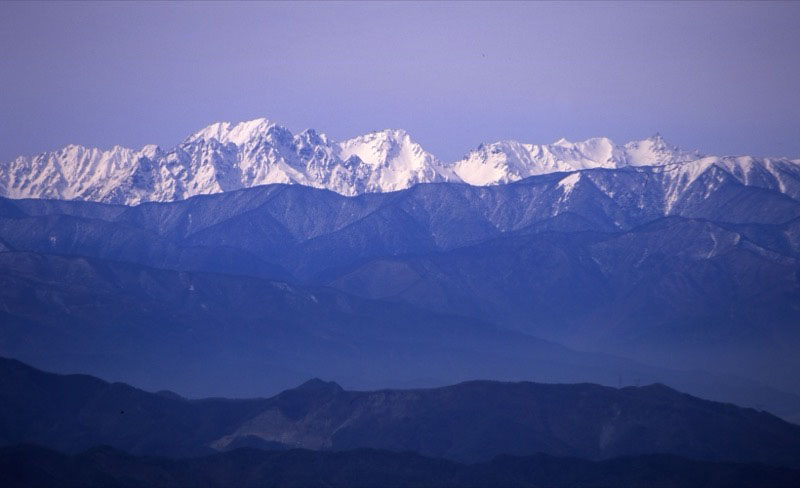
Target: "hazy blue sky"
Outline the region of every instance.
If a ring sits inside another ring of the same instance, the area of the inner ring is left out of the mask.
[[[707,152],[800,156],[800,3],[450,3],[129,3],[14,3],[0,3],[0,162],[73,143],[103,147],[119,144],[134,147],[154,142],[168,148],[210,122],[267,116],[294,131],[312,127],[339,139],[387,127],[407,129],[428,150],[449,161],[481,143],[509,138],[538,143],[605,135],[622,142],[660,131],[666,139],[683,147]]]

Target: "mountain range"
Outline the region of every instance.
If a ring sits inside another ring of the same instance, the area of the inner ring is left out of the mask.
[[[800,169],[798,160],[704,156],[675,149],[658,137],[618,146],[606,139],[538,146],[510,142],[482,145],[460,161],[445,164],[421,149],[403,131],[384,131],[338,143],[310,130],[296,135],[273,123],[262,119],[238,124],[217,123],[192,135],[173,150],[101,151],[74,147],[1,166],[3,193],[19,198],[0,198],[0,353],[56,370],[82,371],[155,388],[171,388],[193,396],[271,394],[323,373],[349,387],[436,386],[475,378],[628,384],[657,381],[709,398],[764,408],[792,419],[800,418],[797,345],[800,341]]]
[[[265,377],[260,389],[248,380],[220,380],[218,384],[241,385],[248,394],[282,387],[340,365],[338,381],[360,387],[388,384],[441,384],[476,377],[617,383],[617,376],[657,379],[700,395],[695,387],[613,361],[606,368],[561,368],[576,374],[551,376],[556,369],[517,362],[499,376],[498,360],[512,333],[577,350],[621,356],[668,370],[704,370],[720,376],[737,376],[797,395],[800,389],[796,376],[800,291],[800,208],[788,165],[780,182],[755,165],[746,178],[721,164],[708,164],[700,175],[689,171],[695,162],[676,166],[677,178],[666,166],[602,168],[534,176],[508,184],[480,187],[457,183],[422,184],[405,190],[349,197],[301,185],[268,185],[169,202],[153,202],[134,206],[42,199],[0,199],[0,243],[2,247],[4,336],[1,353],[47,367],[65,367],[121,379],[122,364],[141,385],[152,385],[142,372],[155,377],[156,364],[180,364],[181,379],[194,378],[189,365],[209,366],[191,333],[201,330],[232,344],[269,344],[272,350],[303,351],[309,362],[297,362],[287,353],[268,357],[272,379],[292,370],[280,384]],[[402,350],[429,358],[417,368],[400,368],[402,353],[394,369],[369,368],[338,344],[380,329],[390,342],[376,334],[360,348],[366,358],[399,343]],[[330,355],[314,354],[298,333],[326,340]],[[228,356],[216,370],[233,374],[250,355]],[[463,344],[470,323],[497,338]],[[268,307],[259,292],[287,295],[285,308]],[[322,288],[332,301],[305,310],[306,297],[317,296]],[[448,349],[453,369],[428,367]],[[199,395],[198,384],[175,380],[172,388]],[[748,401],[790,415],[785,402]],[[711,398],[735,401],[764,395],[719,396],[708,389]],[[347,319],[355,308],[345,303],[363,304],[372,311]],[[492,350],[483,362],[473,358],[480,349]],[[114,328],[123,309],[127,328]],[[153,306],[137,307],[133,295]],[[185,353],[178,359],[169,348],[181,348]],[[276,326],[287,322],[299,324],[286,330]],[[298,319],[317,309],[317,318]]]
[[[433,389],[346,391],[335,383],[315,379],[270,398],[241,400],[217,399],[187,400],[171,392],[149,393],[121,383],[108,383],[90,376],[45,373],[13,360],[0,359],[0,445],[32,443],[72,453],[103,444],[138,455],[195,456],[245,447],[268,449],[299,448],[332,451],[368,448],[402,452],[413,451],[421,455],[464,462],[488,461],[499,455],[531,456],[538,453],[595,460],[656,454],[671,454],[709,461],[754,462],[793,468],[800,468],[800,427],[763,412],[699,399],[657,384],[641,387],[610,388],[591,384],[553,384],[474,381]]]
[[[508,140],[479,146],[457,162],[443,163],[401,131],[388,129],[337,143],[309,129],[297,135],[263,118],[249,122],[212,124],[168,151],[158,148],[97,150],[74,146],[0,165],[0,338],[0,367],[0,485],[279,485],[283,484],[376,485],[391,479],[412,485],[679,486],[793,486],[800,474],[800,377],[800,159],[707,156],[670,146],[659,136],[620,145],[604,138],[537,146]],[[95,375],[59,376],[33,368]]]
[[[677,193],[713,166],[723,168],[744,183],[780,188],[782,192],[797,197],[800,191],[796,159],[704,156],[696,152],[688,152],[668,144],[658,135],[619,146],[607,138],[595,138],[580,142],[561,140],[545,145],[506,141],[480,145],[458,161],[445,163],[426,151],[403,130],[382,130],[339,142],[310,129],[297,134],[267,119],[256,119],[235,124],[224,122],[213,124],[193,134],[172,149],[166,150],[150,145],[138,150],[116,146],[108,150],[73,145],[32,157],[21,157],[0,166],[0,195],[15,198],[74,199],[131,205],[151,201],[176,201],[196,195],[216,193],[274,183],[297,184],[326,189],[345,195],[402,190],[419,183],[460,182],[481,186],[507,183],[535,175],[598,168],[614,169],[631,167],[656,166],[672,183],[668,199],[678,198]],[[565,192],[570,188],[569,182],[564,182]]]
[[[1,352],[56,371],[80,371],[136,383],[151,390],[174,389],[193,397],[224,395],[238,397],[271,394],[323,373],[352,388],[437,386],[477,378],[563,382],[589,381],[609,385],[662,382],[703,397],[764,409],[791,419],[800,411],[800,397],[752,381],[694,371],[661,368],[607,354],[580,351],[461,315],[444,314],[402,303],[356,297],[331,288],[302,286],[254,277],[150,268],[136,264],[75,256],[9,251],[0,253],[0,316],[2,323]]]

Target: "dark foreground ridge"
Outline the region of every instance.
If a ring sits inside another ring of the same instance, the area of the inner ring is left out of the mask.
[[[89,376],[47,374],[14,360],[0,359],[0,445],[35,444],[75,454],[102,444],[134,454],[171,457],[204,455],[246,447],[272,450],[302,448],[331,452],[365,448],[415,453],[462,462],[486,462],[500,455],[530,456],[538,453],[595,460],[655,454],[670,454],[710,461],[759,463],[800,469],[800,427],[763,412],[697,398],[660,385],[617,389],[590,384],[552,384],[473,381],[442,388],[361,392],[345,390],[335,383],[313,380],[268,399],[237,400],[223,399],[187,400],[174,394],[150,393],[119,383],[111,384]]]
[[[672,455],[655,455],[620,458],[597,462],[540,455],[524,457],[500,456],[489,462],[467,465],[445,460],[429,458],[408,452],[401,453],[365,449],[337,452],[326,452],[302,450],[276,451],[241,449],[199,458],[173,459],[134,456],[106,447],[95,448],[77,455],[67,455],[36,446],[15,446],[0,449],[0,482],[5,487],[130,486],[200,486],[271,487],[315,486],[344,487],[373,486],[415,487],[426,486],[475,487],[481,486],[616,487],[656,486],[661,487],[795,487],[800,485],[800,471],[754,464],[718,463],[691,460]]]

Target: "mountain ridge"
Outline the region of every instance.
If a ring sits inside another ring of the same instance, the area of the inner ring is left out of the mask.
[[[218,272],[339,288],[344,293],[382,301],[397,301],[448,315],[465,315],[573,347],[608,352],[678,369],[693,368],[754,379],[796,394],[800,388],[792,372],[797,358],[789,346],[795,344],[800,248],[800,201],[781,191],[776,180],[747,179],[746,184],[724,169],[711,163],[700,176],[684,170],[685,179],[664,176],[663,167],[600,168],[535,176],[511,184],[482,187],[450,183],[421,184],[404,191],[346,196],[301,185],[274,184],[196,197],[178,202],[150,203],[129,207],[92,202],[0,199],[0,238],[9,250],[91,257],[188,272]]]
[[[173,148],[167,150],[149,144],[138,150],[116,146],[106,150],[74,145],[28,157],[21,156],[0,166],[0,197],[72,199],[132,205],[150,201],[162,202],[274,183],[296,184],[327,189],[347,196],[402,190],[421,183],[444,182],[461,182],[479,186],[504,184],[537,175],[597,168],[618,168],[649,166],[696,166],[678,174],[679,180],[715,164],[723,166],[744,180],[772,178],[785,193],[800,194],[800,177],[793,174],[786,183],[786,173],[794,173],[799,161],[785,158],[720,157],[685,151],[668,143],[658,134],[642,140],[619,145],[607,138],[598,137],[575,143],[562,139],[551,144],[538,145],[506,140],[477,146],[458,161],[443,162],[414,141],[406,131],[397,129],[376,131],[337,142],[311,128],[295,134],[265,117],[237,123],[217,122],[193,133]]]
[[[414,451],[422,455],[464,462],[487,461],[499,455],[525,456],[540,453],[596,460],[635,455],[671,454],[709,461],[756,462],[797,468],[800,449],[800,428],[763,411],[700,399],[662,385],[615,388],[588,383],[558,384],[526,382],[470,381],[437,388],[395,389],[356,391],[341,389],[337,384],[314,380],[267,398],[245,399],[212,398],[193,400],[147,392],[123,383],[109,383],[91,376],[50,374],[15,360],[0,358],[0,445],[33,443],[74,453],[103,444],[135,454],[178,456],[194,456],[244,447],[338,451],[367,448],[403,452]]]

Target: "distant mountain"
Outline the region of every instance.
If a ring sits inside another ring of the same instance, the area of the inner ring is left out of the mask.
[[[340,452],[326,452],[299,450],[271,451],[244,449],[197,458],[173,460],[161,458],[133,456],[108,447],[99,447],[71,456],[34,446],[0,447],[0,482],[6,487],[128,487],[145,486],[296,487],[318,486],[339,487],[381,486],[406,487],[528,487],[532,486],[601,488],[655,486],[663,488],[728,488],[755,487],[792,488],[800,484],[800,471],[755,464],[715,463],[668,455],[627,457],[598,462],[541,455],[522,457],[501,456],[485,463],[466,465],[439,459],[427,458],[411,452],[399,453],[364,449]]]
[[[400,130],[384,130],[337,143],[309,129],[297,135],[264,118],[238,124],[215,123],[166,151],[150,145],[138,151],[117,147],[107,151],[72,146],[0,166],[0,354],[56,371],[80,371],[153,389],[174,391],[194,397],[220,394],[245,398],[287,390],[269,400],[188,400],[170,391],[150,393],[88,377],[46,374],[10,360],[0,360],[0,446],[29,442],[75,453],[102,444],[137,454],[184,456],[252,446],[266,449],[309,448],[326,450],[373,448],[472,462],[487,461],[497,454],[543,453],[599,460],[659,453],[726,462],[758,462],[800,468],[800,428],[764,412],[800,420],[800,159],[700,156],[669,145],[659,136],[618,146],[604,137],[574,143],[562,140],[546,146],[507,141],[479,146],[458,162],[443,163]],[[531,467],[563,463],[590,478],[586,472],[631,482],[646,473],[717,482],[748,476],[790,476],[756,467],[702,465],[671,458],[631,460],[641,471],[626,471],[625,465],[527,458],[499,462],[510,471],[440,463],[453,476],[517,472],[525,481]],[[30,451],[68,478],[118,481],[123,463],[149,472],[155,462],[163,479],[183,479],[174,461],[133,459],[103,449],[79,456]],[[337,384],[314,380],[287,391],[311,376],[333,379],[351,390],[437,386],[469,380],[543,381],[554,385],[476,381],[427,390],[347,391]],[[389,454],[402,473],[408,461],[428,474],[429,461]],[[660,383],[710,399],[756,408],[756,411],[686,396]],[[310,453],[287,454],[289,466]],[[26,448],[9,448],[7,462]],[[358,463],[366,454],[357,451],[347,462]],[[222,470],[233,458],[215,457]],[[647,387],[607,387],[658,383]]]
[[[664,453],[717,461],[759,462],[776,466],[800,467],[800,426],[789,424],[767,413],[699,399],[659,385],[618,389],[589,384],[547,384],[474,381],[441,388],[408,390],[346,391],[334,383],[314,380],[265,400],[185,400],[172,395],[147,393],[120,383],[109,384],[95,378],[78,375],[61,376],[35,370],[16,361],[0,359],[0,439],[4,445],[34,443],[76,453],[101,443],[136,454],[184,456],[243,447],[337,450],[376,448],[470,462],[489,460],[500,454],[527,455],[541,453],[599,460],[620,456]]]
[[[674,369],[698,369],[750,378],[796,394],[800,392],[797,374],[800,308],[800,186],[793,186],[791,164],[770,166],[781,178],[754,164],[746,174],[720,160],[702,160],[673,166],[604,168],[535,176],[505,185],[478,187],[453,183],[426,184],[396,192],[348,197],[299,185],[270,185],[165,203],[148,203],[133,207],[86,202],[0,199],[0,242],[6,250],[80,256],[179,271],[242,275],[314,286],[328,286],[373,300],[399,302],[447,316],[462,316],[578,348],[607,352]]]
[[[690,367],[762,379],[793,392],[798,389],[796,351],[800,339],[796,326],[800,321],[800,267],[798,251],[782,245],[786,236],[800,228],[798,219],[786,225],[762,226],[721,224],[702,219],[669,217],[622,232],[544,230],[531,235],[512,235],[449,251],[372,258],[336,271],[329,284],[346,292],[370,298],[402,302],[437,311],[478,317],[582,350],[602,350],[653,364]]]
[[[442,314],[404,304],[358,298],[329,288],[301,286],[244,276],[153,269],[134,264],[87,258],[20,252],[0,252],[0,353],[57,371],[79,371],[134,383],[152,390],[171,389],[193,396],[223,395],[240,397],[273,394],[313,376],[327,376],[353,388],[438,386],[477,378],[563,382],[589,381],[609,385],[662,382],[704,397],[764,409],[790,417],[800,412],[800,398],[753,382],[689,371],[658,368],[604,354],[579,352],[560,345],[463,316]]]
[[[297,134],[265,118],[234,124],[223,122],[213,124],[193,134],[172,149],[164,150],[152,145],[136,150],[116,146],[107,151],[74,145],[32,157],[21,157],[0,166],[0,197],[71,199],[132,205],[150,201],[176,201],[196,195],[217,193],[273,183],[297,184],[326,189],[345,195],[402,190],[419,183],[444,182],[464,182],[476,185],[502,184],[537,175],[586,169],[658,166],[675,181],[673,192],[681,190],[710,165],[722,166],[741,179],[781,188],[783,192],[797,196],[800,191],[800,160],[757,158],[706,157],[669,145],[659,135],[618,146],[605,137],[574,143],[563,140],[547,145],[536,145],[510,141],[481,145],[459,161],[444,163],[426,151],[403,130],[384,130],[337,142],[310,129]]]
[[[76,370],[134,382],[151,389],[174,389],[193,396],[220,394],[234,396],[273,394],[309,377],[324,374],[359,389],[392,385],[440,385],[473,378],[536,379],[549,382],[586,380],[614,384],[622,374],[628,383],[638,378],[667,381],[682,385],[681,377],[701,392],[713,382],[710,377],[697,381],[697,375],[675,373],[600,354],[580,353],[561,346],[465,317],[439,314],[402,304],[353,297],[332,289],[305,287],[250,277],[154,269],[132,264],[84,258],[28,253],[0,252],[0,315],[2,327],[1,353],[61,371]],[[778,413],[800,411],[797,399],[787,395]],[[753,389],[736,387],[732,398],[738,401],[753,396]]]
[[[399,190],[421,182],[460,181],[448,168],[414,142],[406,132],[398,130],[384,130],[337,143],[311,129],[295,135],[284,128],[263,118],[237,124],[216,123],[193,134],[173,149],[166,151],[152,145],[137,151],[117,146],[107,151],[74,146],[28,158],[20,157],[8,164],[0,165],[0,195],[18,198],[26,197],[72,199],[129,204],[151,201],[167,201],[180,200],[195,195],[215,193],[273,183],[290,183],[329,189],[346,195]]]
[[[464,182],[479,186],[508,183],[536,175],[559,172],[570,172],[579,170],[599,168],[614,169],[629,166],[657,166],[684,163],[700,159],[701,155],[697,152],[689,153],[668,144],[658,134],[645,140],[632,142],[619,146],[607,138],[595,138],[575,143],[562,139],[552,144],[544,145],[526,144],[513,140],[481,145],[461,160],[454,163],[454,170]]]

